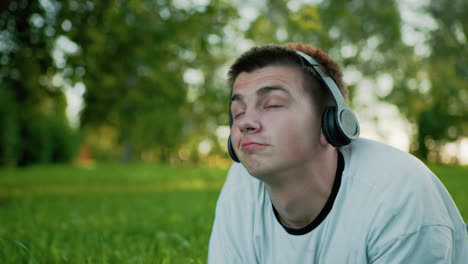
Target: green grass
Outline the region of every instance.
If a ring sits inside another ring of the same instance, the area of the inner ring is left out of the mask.
[[[36,167],[25,169],[0,171],[0,263],[196,263],[204,263],[207,255],[207,245],[213,219],[216,200],[227,170],[188,167],[178,168],[160,165],[115,165],[113,166],[99,166],[93,169],[66,166],[48,167]]]
[[[468,222],[468,166],[441,166],[429,165],[430,169],[434,172],[443,183],[446,188],[449,192],[458,208],[465,222]]]
[[[198,167],[173,167],[165,165],[140,165],[100,165],[93,168],[83,168],[65,165],[57,166],[37,166],[24,169],[8,170],[0,170],[0,263],[205,263],[209,236],[213,219],[216,200],[227,170]],[[431,166],[450,192],[466,222],[468,219],[468,167],[455,167]]]

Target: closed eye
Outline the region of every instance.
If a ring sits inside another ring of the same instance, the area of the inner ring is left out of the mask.
[[[237,114],[233,117],[236,119],[245,113],[243,112]]]
[[[266,108],[276,108],[283,107],[283,105],[267,105]]]

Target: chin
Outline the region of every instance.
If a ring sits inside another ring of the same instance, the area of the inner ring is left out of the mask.
[[[251,176],[263,181],[269,179],[280,171],[284,169],[285,166],[288,161],[277,157],[273,157],[270,155],[242,155],[239,157],[243,166],[244,166]]]
[[[275,170],[276,169],[268,166],[262,166],[262,164],[252,164],[244,163],[245,162],[242,163],[251,176],[263,181],[264,180],[268,178],[268,175],[271,175]]]

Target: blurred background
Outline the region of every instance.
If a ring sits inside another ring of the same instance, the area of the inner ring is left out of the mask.
[[[351,104],[361,122],[361,136],[387,143],[419,157],[441,178],[466,219],[468,215],[468,77],[468,0],[395,0],[383,1],[361,0],[261,0],[257,1],[233,0],[1,0],[0,5],[0,263],[115,263],[119,262],[154,263],[204,263],[216,199],[231,161],[227,153],[229,88],[226,83],[226,72],[234,59],[253,45],[272,43],[303,42],[317,46],[328,53],[342,66],[345,80],[351,92]]]
[[[351,91],[353,107],[362,123],[362,136],[383,141],[414,154],[425,161],[449,163],[468,163],[468,48],[467,43],[468,21],[468,3],[462,0],[338,1],[250,1],[190,0],[158,1],[146,0],[112,1],[47,0],[33,1],[2,1],[0,6],[0,166],[22,166],[39,163],[107,161],[131,162],[136,161],[193,162],[215,163],[225,167],[229,165],[225,147],[228,134],[228,88],[225,82],[227,69],[234,59],[252,45],[296,41],[314,44],[327,52],[343,66],[345,80]]]

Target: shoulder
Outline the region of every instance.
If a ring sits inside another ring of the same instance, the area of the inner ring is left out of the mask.
[[[387,145],[370,140],[360,139],[342,150],[345,162],[344,180],[354,189],[364,192],[367,198],[374,201],[375,208],[374,221],[384,224],[388,221],[395,220],[396,225],[410,233],[424,225],[445,225],[453,230],[453,223],[450,217],[453,213],[451,208],[456,208],[446,189],[436,176],[420,160],[409,154]]]
[[[381,238],[388,234],[392,235],[388,239],[397,234],[410,234],[424,227],[435,226],[443,226],[453,231],[460,230],[459,226],[463,223],[455,204],[446,189],[440,181],[425,164],[415,157],[409,154],[387,145],[370,140],[359,139],[341,150],[345,159],[345,176],[354,189],[366,192],[366,198],[374,200],[374,208],[371,225],[376,226],[378,231],[384,229],[396,231],[385,234],[381,233],[375,236]]]
[[[461,217],[449,193],[440,181],[423,162],[410,154],[387,145],[370,140],[360,139],[340,150],[345,158],[345,169],[343,173],[343,180],[348,190],[356,195],[347,197],[360,197],[362,202],[371,201],[366,203],[367,219],[363,219],[369,226],[368,236],[369,250],[374,254],[378,255],[383,252],[391,252],[390,248],[395,247],[399,244],[406,246],[412,241],[416,241],[412,250],[417,250],[418,246],[424,244],[419,240],[424,237],[426,242],[435,237],[447,236],[447,240],[455,245],[466,238],[466,230]],[[427,246],[438,247],[435,243]]]
[[[436,179],[435,175],[429,170],[425,164],[411,154],[404,152],[393,147],[379,142],[360,138],[349,145],[340,149],[345,159],[345,170],[351,178],[379,191],[389,190],[392,186],[399,189],[404,186],[401,184],[410,185],[413,191],[420,186],[432,185]]]
[[[417,158],[410,154],[383,143],[367,139],[360,138],[351,144],[340,149],[344,153],[348,156],[350,162],[354,162],[358,166],[367,165],[369,169],[385,169],[395,171],[405,171],[410,169],[414,171],[416,169],[428,172],[429,171],[425,165]]]
[[[345,162],[345,168],[343,174],[344,181],[361,191],[365,191],[370,195],[375,195],[374,199],[383,203],[390,203],[393,205],[400,203],[405,204],[409,201],[415,201],[415,199],[423,199],[438,192],[443,188],[440,182],[434,174],[418,159],[410,154],[397,149],[388,145],[374,141],[365,139],[358,139],[351,144],[341,149]]]

